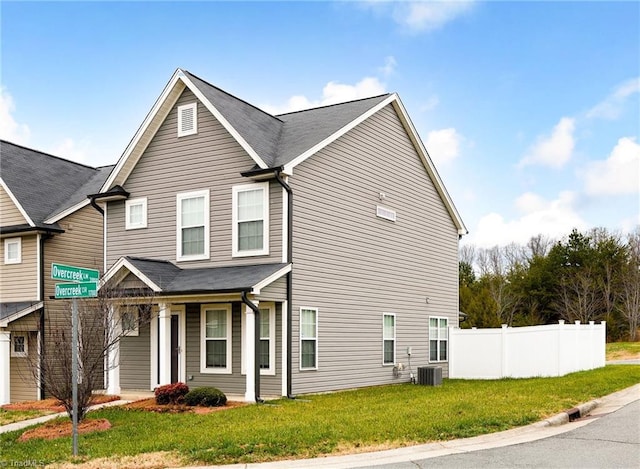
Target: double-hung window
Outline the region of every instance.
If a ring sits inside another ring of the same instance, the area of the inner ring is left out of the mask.
[[[317,346],[318,339],[317,335],[318,327],[318,308],[303,308],[300,309],[300,369],[317,369],[318,357],[318,350]]]
[[[138,229],[147,227],[147,198],[138,198],[136,199],[127,200],[125,203],[126,214],[125,225],[126,230]]]
[[[209,190],[177,194],[177,260],[197,260],[209,258],[209,213]]]
[[[201,306],[201,373],[231,373],[231,352],[232,348],[231,337],[232,324],[231,305],[227,304],[210,304]]]
[[[429,359],[431,362],[446,361],[448,356],[448,318],[442,317],[429,317],[429,348],[430,346]]]
[[[383,313],[383,365],[391,365],[395,364],[396,334],[395,314],[391,313]]]
[[[233,241],[232,250],[233,256],[244,256],[267,255],[269,251],[269,241],[268,237],[269,225],[269,182],[235,186],[232,190],[233,199],[232,212],[233,219],[232,230]]]
[[[28,357],[28,339],[27,335],[19,334],[11,334],[11,357]]]
[[[5,264],[17,264],[21,263],[21,238],[9,238],[4,240],[4,260]]]

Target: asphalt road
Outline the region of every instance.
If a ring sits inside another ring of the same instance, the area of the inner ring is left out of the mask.
[[[376,466],[376,468],[394,469],[441,468],[576,468],[631,468],[635,469],[640,468],[640,399],[613,412],[596,417],[587,417],[583,420],[594,419],[590,423],[571,431],[535,441],[497,448],[469,452],[419,460]]]

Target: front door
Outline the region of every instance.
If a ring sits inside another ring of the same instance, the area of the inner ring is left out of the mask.
[[[179,365],[180,349],[179,330],[180,318],[178,314],[172,314],[171,319],[171,382],[175,383],[179,381]]]

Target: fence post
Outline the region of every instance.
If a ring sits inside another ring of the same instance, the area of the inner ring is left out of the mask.
[[[562,365],[561,367],[562,362],[563,352],[562,348],[563,340],[563,335],[565,332],[565,327],[564,329],[565,321],[563,320],[559,320],[557,338],[557,352],[556,361],[557,371],[556,376],[561,376],[564,371]]]
[[[508,350],[507,337],[507,332],[508,324],[502,324],[501,337],[501,377],[503,378],[509,376]]]

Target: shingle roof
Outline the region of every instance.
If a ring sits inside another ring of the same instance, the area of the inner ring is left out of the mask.
[[[189,72],[184,73],[217,110],[224,116],[231,125],[271,168],[284,165],[330,136],[388,97],[389,94],[274,116],[212,85]]]
[[[36,225],[43,225],[46,219],[71,207],[85,199],[88,193],[97,192],[114,166],[95,168],[70,161],[48,154],[11,143],[0,139],[0,176],[27,214]]]
[[[150,280],[162,289],[162,294],[170,294],[196,292],[223,293],[233,292],[250,291],[254,286],[285,268],[289,264],[267,264],[221,267],[182,269],[169,261],[132,257],[125,257],[130,263]]]
[[[30,302],[12,302],[0,303],[0,321],[6,320],[8,318],[28,309],[34,307],[40,307],[42,302]]]

